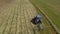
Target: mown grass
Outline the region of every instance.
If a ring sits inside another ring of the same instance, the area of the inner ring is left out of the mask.
[[[43,22],[45,29],[44,27],[44,31],[40,31],[40,34],[56,34],[56,33],[47,20],[40,11],[35,5],[34,7],[36,8],[38,15],[39,13],[42,17]],[[34,3],[30,1],[34,6],[35,4]]]
[[[56,26],[60,31],[60,24],[59,26],[60,22],[60,18],[59,20],[60,16],[59,13],[60,15],[60,9],[59,11],[60,7],[60,0],[30,0],[37,5],[39,7],[46,13]]]
[[[42,17],[42,19],[45,29],[44,31],[40,31],[40,34],[56,34],[56,33],[47,20],[39,10],[37,8],[37,13],[41,15]]]

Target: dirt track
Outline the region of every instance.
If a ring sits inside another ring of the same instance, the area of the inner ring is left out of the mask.
[[[2,5],[0,6],[1,8],[0,8],[0,34],[34,34],[33,27],[34,25],[32,25],[32,23],[30,21],[37,13],[35,7],[29,2],[29,0],[14,0],[13,2],[11,2],[10,3],[8,2],[8,4],[0,4],[0,5]],[[51,31],[48,29],[49,32],[51,33]],[[41,32],[41,33],[44,33],[44,32]],[[36,32],[38,34],[38,32]],[[5,2],[5,1],[4,1]],[[2,7],[1,6],[2,6]],[[47,26],[48,27],[48,26]]]

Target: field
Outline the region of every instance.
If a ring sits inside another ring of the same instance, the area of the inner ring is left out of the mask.
[[[47,16],[48,14],[48,16],[53,22],[60,31],[60,0],[32,0],[33,3],[43,10],[46,14]]]
[[[40,13],[42,16],[43,23],[45,27],[46,28],[42,31],[43,30],[39,31],[34,28],[35,25],[34,25],[30,22],[33,17],[38,13],[37,10],[29,0],[0,0],[0,34],[56,34],[56,33],[49,23],[46,19],[47,18],[43,18],[45,17]]]
[[[60,31],[60,0],[31,0],[33,3],[43,10],[46,14],[53,22]]]

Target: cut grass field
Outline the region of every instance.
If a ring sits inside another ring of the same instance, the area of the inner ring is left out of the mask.
[[[60,31],[60,0],[31,0],[34,4],[41,8],[46,14],[53,22]]]
[[[43,21],[45,28],[42,32],[42,29],[41,31],[33,30],[34,29],[34,25],[30,22],[33,17],[38,13],[36,12],[37,10],[30,2],[29,0],[14,0],[10,1],[10,0],[7,2],[7,1],[1,0],[0,2],[1,2],[0,6],[1,4],[0,9],[0,34],[35,34],[33,33],[38,34],[56,34],[56,33],[53,28],[52,28],[48,22],[44,17],[42,14]],[[2,1],[5,1],[3,2],[3,4],[2,5]],[[4,3],[5,2],[6,2],[8,3]],[[9,2],[10,2],[10,3],[9,4]]]
[[[13,0],[15,1],[5,4],[7,3],[3,3],[3,6],[1,3],[2,7],[0,6],[1,7],[0,10],[0,34],[33,34],[34,33],[32,29],[31,22],[30,21],[33,16],[34,18],[35,13],[36,14],[36,10],[35,9],[28,0]],[[35,12],[32,13],[32,11],[35,11]],[[7,1],[2,0],[5,2]],[[1,0],[1,2],[2,2],[2,1]]]

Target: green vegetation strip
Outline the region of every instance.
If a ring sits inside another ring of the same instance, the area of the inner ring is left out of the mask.
[[[49,17],[43,12],[43,10],[36,5],[31,1],[30,1],[35,7],[35,8],[39,10],[49,23],[52,27],[56,33],[56,34],[60,34],[60,32],[57,28],[53,23]]]
[[[52,27],[56,32],[58,34],[60,33],[56,26],[57,25],[54,25],[50,18],[39,8],[39,9],[41,12],[45,17]]]
[[[59,30],[60,30],[60,18],[59,20],[60,16],[60,1],[58,0],[32,0],[32,2],[42,9],[48,17],[49,17]],[[59,1],[59,2],[58,3],[58,1]]]

